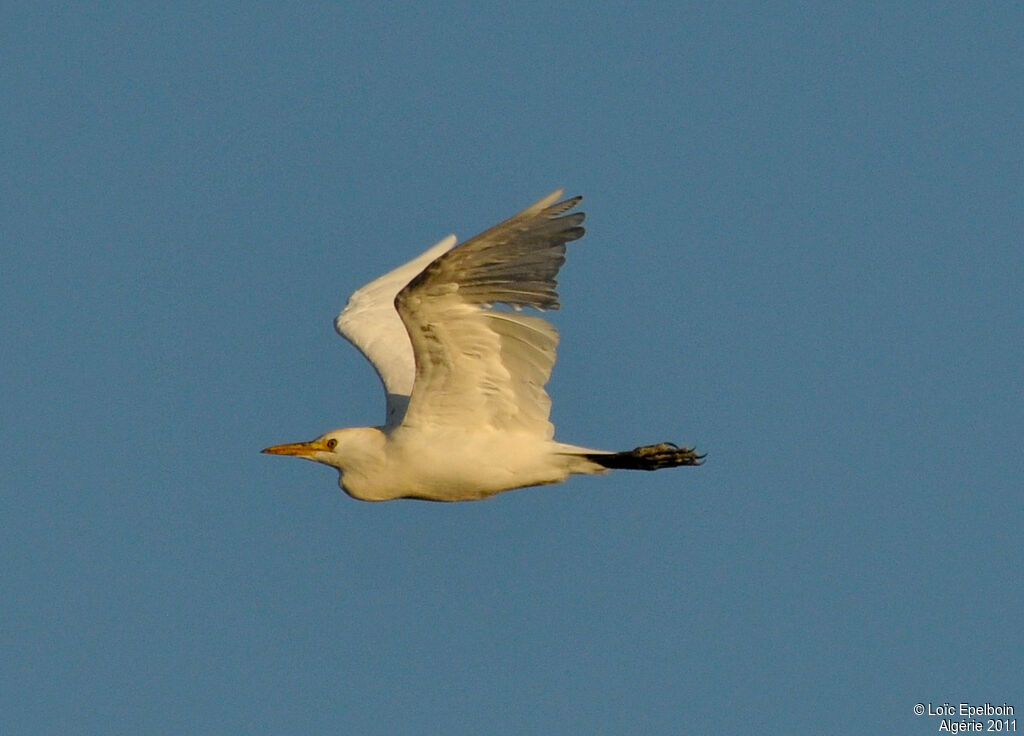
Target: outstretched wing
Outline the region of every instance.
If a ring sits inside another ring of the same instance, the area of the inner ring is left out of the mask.
[[[412,346],[405,328],[395,309],[395,296],[430,263],[455,245],[457,237],[449,235],[416,258],[369,283],[353,293],[344,309],[335,320],[335,330],[360,350],[373,366],[384,386],[387,404],[386,425],[394,426],[401,422],[411,395],[415,376],[415,364]]]
[[[493,309],[493,304],[504,303],[518,310],[525,306],[542,310],[559,308],[555,277],[565,259],[565,244],[583,236],[584,213],[565,214],[581,201],[580,196],[557,203],[561,189],[509,219],[436,258],[399,291],[394,305],[407,330],[415,360],[415,383],[402,426],[448,426],[469,429],[488,427],[525,431],[550,438],[554,432],[549,420],[551,402],[544,389],[554,363],[559,334],[550,324],[538,317]]]

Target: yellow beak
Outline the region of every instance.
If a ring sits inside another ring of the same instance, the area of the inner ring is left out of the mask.
[[[261,452],[265,454],[271,454],[304,457],[310,457],[317,452],[330,450],[324,441],[320,440],[313,441],[279,445],[265,448]]]

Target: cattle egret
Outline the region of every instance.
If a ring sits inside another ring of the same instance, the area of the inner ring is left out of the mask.
[[[294,456],[336,467],[341,488],[357,500],[376,501],[409,498],[443,501],[477,500],[511,489],[562,482],[571,474],[600,474],[612,469],[655,470],[668,467],[700,465],[704,457],[691,448],[664,442],[617,453],[557,442],[549,418],[551,402],[544,388],[555,362],[558,333],[545,319],[520,313],[523,306],[542,311],[559,308],[555,278],[565,259],[566,243],[583,237],[584,212],[571,213],[582,197],[559,200],[561,189],[507,220],[456,247],[456,237],[451,234],[418,257],[357,290],[334,322],[337,332],[352,343],[373,364],[386,392],[387,415],[383,426],[338,429],[306,442],[267,447],[263,453]],[[496,304],[509,305],[515,312],[493,308]]]

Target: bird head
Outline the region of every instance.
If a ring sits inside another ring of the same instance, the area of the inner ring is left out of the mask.
[[[311,441],[277,445],[265,448],[261,452],[265,454],[292,456],[333,466],[338,467],[338,456],[339,435],[341,430],[329,432]]]
[[[346,428],[328,432],[311,441],[278,445],[265,448],[261,452],[265,454],[292,456],[317,462],[334,467],[341,471],[358,466],[375,458],[378,453],[382,452],[384,436],[380,431],[374,428]]]

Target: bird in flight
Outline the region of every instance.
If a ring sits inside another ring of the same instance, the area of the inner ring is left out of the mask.
[[[592,449],[555,441],[550,415],[551,401],[544,388],[555,362],[558,333],[546,320],[520,312],[526,306],[540,311],[559,308],[555,277],[565,260],[566,243],[583,237],[584,212],[571,212],[583,198],[560,200],[560,189],[507,220],[457,246],[451,234],[419,256],[357,290],[334,322],[337,332],[359,349],[375,368],[386,392],[387,415],[383,426],[336,429],[311,441],[267,447],[262,453],[300,457],[337,468],[341,489],[358,500],[375,501],[410,498],[438,501],[478,500],[511,489],[562,482],[572,474],[600,474],[612,469],[655,470],[663,468],[700,465],[704,457],[691,448],[664,442],[620,452]],[[508,305],[513,310],[495,309],[496,304]]]

